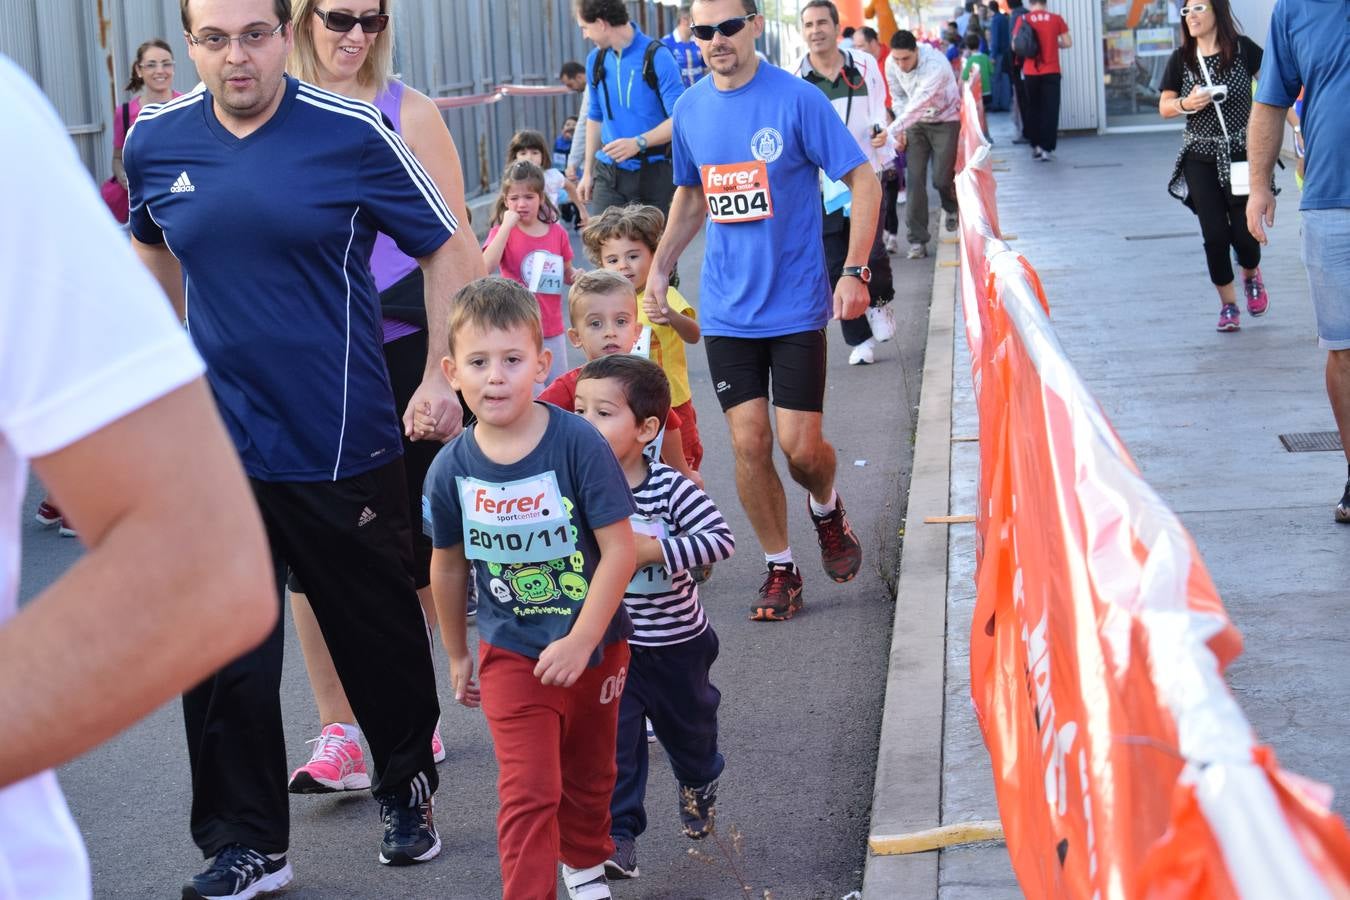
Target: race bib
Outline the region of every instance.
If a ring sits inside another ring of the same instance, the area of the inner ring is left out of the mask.
[[[700,170],[708,209],[713,221],[723,224],[731,224],[758,221],[773,217],[772,200],[766,163],[760,159],[752,162],[731,164],[703,165]]]
[[[563,289],[564,263],[562,256],[537,249],[528,254],[522,262],[521,273],[528,288],[532,293],[561,294]]]
[[[639,568],[630,581],[627,593],[645,596],[658,595],[671,592],[673,583],[671,576],[664,565],[648,565]],[[664,521],[635,514],[629,517],[634,533],[649,536],[661,541],[669,536],[669,532]]]
[[[514,564],[555,560],[569,557],[577,552],[576,539],[554,473],[548,472],[532,478],[501,484],[465,477],[456,478],[460,497],[466,558],[501,564]]]

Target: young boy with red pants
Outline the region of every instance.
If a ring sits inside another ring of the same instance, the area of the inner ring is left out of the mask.
[[[615,748],[618,709],[630,656],[626,639],[633,629],[620,601],[637,564],[630,515],[636,510],[627,481],[604,437],[582,418],[533,400],[533,386],[546,380],[550,362],[534,297],[520,284],[490,276],[467,285],[455,299],[445,373],[478,421],[439,454],[426,479],[434,548],[430,575],[456,700],[469,707],[481,704],[490,726],[499,768],[498,842],[505,900],[553,900],[560,860],[569,897],[587,900],[610,898],[603,865],[611,853],[609,803],[616,777]],[[467,645],[466,586],[472,572],[479,595],[479,691]]]

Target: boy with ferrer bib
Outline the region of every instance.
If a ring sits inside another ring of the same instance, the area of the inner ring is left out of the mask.
[[[637,565],[630,517],[636,509],[624,475],[601,433],[578,416],[533,400],[533,385],[545,381],[551,360],[543,344],[538,305],[523,285],[492,276],[467,285],[455,298],[444,373],[478,420],[438,456],[425,481],[433,535],[432,584],[456,700],[465,706],[483,706],[499,767],[498,842],[505,900],[538,900],[555,896],[559,860],[569,897],[593,900],[610,897],[603,864],[615,850],[609,835],[609,804],[615,781],[616,725],[629,656],[626,639],[633,630],[621,599]],[[466,591],[470,576],[477,585],[481,701],[467,644]]]
[[[605,867],[613,878],[637,877],[636,840],[648,823],[643,803],[648,773],[648,743],[643,719],[647,717],[669,757],[679,787],[678,806],[684,834],[695,841],[712,833],[718,780],[725,762],[717,747],[717,713],[721,694],[709,680],[709,669],[718,656],[719,641],[703,610],[692,571],[731,557],[735,538],[714,503],[698,486],[668,466],[649,460],[646,448],[656,439],[670,405],[670,386],[664,371],[653,361],[627,354],[598,357],[582,368],[576,390],[575,411],[596,426],[608,441],[626,477],[639,509],[633,520],[639,567],[623,597],[633,624],[630,669],[620,704],[617,752],[618,776],[610,807],[615,850]]]

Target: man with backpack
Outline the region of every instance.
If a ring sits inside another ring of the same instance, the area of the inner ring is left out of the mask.
[[[1051,162],[1056,148],[1061,92],[1061,72],[1058,49],[1072,47],[1072,40],[1067,24],[1063,18],[1046,10],[1047,0],[1030,0],[1030,11],[1016,21],[1013,29],[1012,42],[1013,53],[1023,61],[1022,70],[1025,87],[1026,106],[1022,110],[1024,134],[1032,146],[1033,159]]]
[[[674,190],[670,150],[672,131],[670,112],[685,88],[674,55],[659,40],[651,39],[630,21],[624,0],[576,0],[575,11],[582,35],[596,45],[586,61],[587,82],[590,88],[590,103],[587,113],[584,168],[578,188],[581,197],[595,215],[612,206],[636,202],[652,205],[667,213]]]

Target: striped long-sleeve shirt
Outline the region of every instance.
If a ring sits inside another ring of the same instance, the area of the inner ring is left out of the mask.
[[[645,566],[636,573],[623,599],[635,629],[629,643],[640,646],[659,646],[679,643],[696,637],[707,628],[707,622],[690,569],[724,560],[734,554],[735,538],[713,501],[691,481],[674,469],[659,462],[651,462],[646,480],[633,491],[639,513],[633,519],[635,531],[660,539],[665,566]]]

